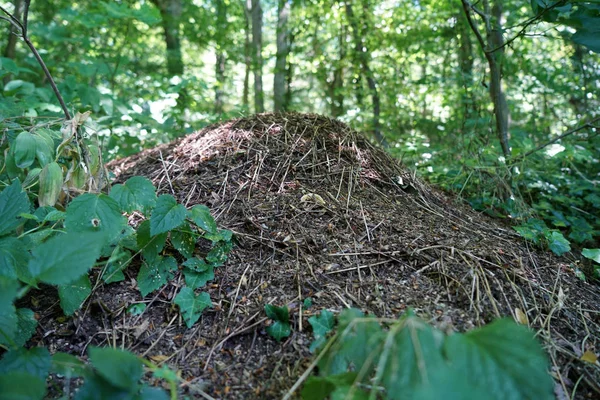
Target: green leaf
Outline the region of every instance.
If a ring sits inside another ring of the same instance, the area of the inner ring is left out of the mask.
[[[151,261],[155,259],[164,247],[167,237],[167,232],[154,236],[150,235],[150,221],[146,220],[138,227],[137,236],[137,242],[138,248],[142,250],[142,254],[146,260]]]
[[[114,385],[102,376],[97,374],[94,374],[87,377],[82,387],[75,393],[75,400],[103,400],[108,399],[131,400],[138,400],[134,394],[139,389],[139,385],[137,384],[129,388],[121,388]]]
[[[196,237],[197,235],[193,233],[189,225],[189,223],[185,222],[180,229],[174,230],[171,233],[171,241],[176,250],[186,258],[192,258],[196,242]]]
[[[271,325],[266,328],[268,334],[279,342],[282,339],[289,336],[291,333],[291,328],[289,322],[289,311],[287,307],[288,306],[278,307],[267,303],[264,307],[267,317],[274,321]]]
[[[101,376],[113,385],[119,388],[132,392],[136,390],[143,373],[143,366],[141,360],[136,356],[128,352],[117,349],[109,348],[104,348],[90,347],[88,353],[92,364]]]
[[[471,390],[479,389],[479,393],[486,393],[485,398],[502,400],[507,399],[530,399],[549,400],[554,398],[553,391],[553,381],[547,370],[549,366],[546,356],[540,345],[535,339],[533,333],[509,319],[502,319],[463,335],[459,334],[452,335],[446,339],[444,349],[452,369],[461,373],[468,381],[465,396]]]
[[[107,242],[111,242],[117,238],[122,230],[126,228],[127,224],[127,220],[121,213],[119,205],[115,200],[103,194],[98,194],[86,193],[75,198],[69,205],[66,211],[65,226],[71,232],[100,232],[105,235]]]
[[[139,176],[134,176],[126,181],[125,184],[119,184],[112,186],[109,196],[118,202],[122,210],[129,213],[135,210],[146,213],[154,207],[157,199],[155,187],[149,179]]]
[[[208,264],[203,260],[197,257],[192,257],[184,262],[183,265],[191,270],[195,271],[196,272],[203,272],[208,270],[210,266],[209,264]]]
[[[14,341],[17,346],[24,346],[27,342],[33,335],[35,332],[38,322],[35,317],[35,313],[31,310],[26,308],[20,308],[16,310],[17,320],[17,330],[14,336]]]
[[[185,281],[186,285],[192,289],[197,289],[205,286],[207,282],[214,279],[214,268],[210,265],[205,264],[207,268],[200,272],[186,268],[185,268],[183,272],[185,276]]]
[[[50,369],[51,359],[49,351],[43,347],[35,347],[31,349],[20,348],[7,352],[0,361],[0,375],[4,374],[10,371],[15,372],[22,372],[45,380],[48,375]]]
[[[217,233],[217,226],[215,221],[210,212],[209,208],[203,205],[196,205],[188,211],[188,217],[199,227],[205,231],[209,233],[213,234]]]
[[[228,254],[232,248],[230,243],[221,242],[214,246],[206,256],[206,260],[215,267],[221,266],[227,260]]]
[[[357,376],[357,372],[348,372],[340,374],[323,377],[309,377],[306,382],[302,391],[302,398],[308,400],[321,400],[329,397],[332,400],[368,400],[369,394],[363,390],[353,386]]]
[[[158,197],[156,204],[150,219],[150,231],[152,236],[169,231],[178,227],[184,222],[187,211],[183,205],[177,203],[177,202],[173,196],[164,194]]]
[[[312,298],[308,297],[309,298],[305,298],[303,302],[303,307],[306,309],[310,309],[312,307],[313,303]]]
[[[58,291],[61,307],[65,315],[69,316],[79,309],[84,301],[88,298],[91,293],[91,283],[88,275],[84,274],[78,279],[67,284],[59,285]]]
[[[34,249],[32,253],[32,258],[28,265],[28,269],[32,277],[38,281],[46,283],[59,285],[68,283],[73,281],[85,274],[94,264],[99,257],[101,248],[103,244],[103,235],[95,233],[66,233],[51,238]]]
[[[136,396],[136,400],[169,400],[170,398],[168,394],[164,390],[157,388],[144,385],[141,390],[138,396]]]
[[[36,156],[37,143],[35,137],[29,132],[23,130],[16,138],[13,144],[14,146],[14,154],[16,166],[23,169],[31,166],[35,160]]]
[[[29,254],[21,240],[15,237],[2,237],[0,240],[0,276],[3,276],[15,279],[18,278],[23,278],[27,276],[27,264],[30,258]]]
[[[16,341],[16,335],[18,327],[18,320],[15,307],[13,303],[16,297],[19,285],[15,280],[0,276],[0,344],[11,345]]]
[[[0,374],[0,400],[40,400],[44,398],[46,393],[46,380],[23,372],[12,371],[10,372]]]
[[[65,376],[67,379],[71,377],[84,377],[89,375],[90,373],[88,366],[82,361],[76,357],[72,355],[65,353],[59,352],[52,355],[52,363],[51,368],[52,372]]]
[[[43,167],[49,163],[54,160],[54,149],[50,143],[42,136],[37,133],[34,137],[36,144],[36,149],[35,154],[38,161],[40,167]]]
[[[15,180],[12,184],[4,189],[0,194],[0,236],[10,233],[22,223],[22,219],[18,216],[22,213],[28,213],[30,210],[30,202],[19,181]]]
[[[590,249],[584,248],[582,252],[582,255],[587,258],[592,260],[599,264],[600,264],[600,249]]]
[[[203,310],[208,307],[212,307],[212,303],[209,294],[205,292],[203,292],[196,296],[193,289],[187,287],[183,287],[174,300],[174,303],[178,305],[183,318],[188,328],[191,328],[199,319]]]
[[[548,242],[548,246],[550,250],[554,253],[559,256],[571,250],[569,241],[559,232],[554,231],[545,235]]]
[[[287,322],[289,321],[289,311],[287,306],[280,307],[269,304],[266,304],[264,307],[267,317],[271,319],[276,321]]]
[[[106,264],[106,266],[102,278],[106,284],[110,283],[123,281],[125,277],[122,271],[131,263],[132,259],[132,253],[128,250],[124,249],[118,245],[112,253]]]
[[[326,336],[329,332],[333,330],[335,323],[335,319],[333,313],[327,310],[323,310],[319,316],[311,316],[308,320],[312,327],[315,340],[311,343],[310,350],[312,352],[321,347],[326,341]]]
[[[136,303],[138,304],[133,304],[131,305],[127,308],[127,312],[131,314],[132,315],[141,315],[144,311],[146,308],[146,304],[142,303]]]
[[[141,293],[144,297],[151,292],[161,287],[167,283],[171,276],[171,271],[176,270],[177,268],[177,261],[171,256],[164,258],[159,256],[151,263],[149,262],[145,262],[140,269],[137,278],[138,287]]]

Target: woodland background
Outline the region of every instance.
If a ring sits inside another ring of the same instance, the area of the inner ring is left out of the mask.
[[[598,122],[600,111],[600,6],[598,1],[534,1],[350,0],[176,0],[68,1],[33,1],[30,7],[28,33],[54,77],[70,111],[93,111],[87,127],[101,137],[106,160],[125,156],[194,131],[214,122],[265,111],[311,112],[333,116],[366,133],[426,179],[465,198],[475,209],[511,221],[525,238],[548,245],[558,255],[573,247],[597,248],[600,229],[600,176]],[[0,40],[0,126],[51,124],[62,117],[62,111],[34,56],[4,18]],[[20,19],[24,1],[0,2],[1,7]]]

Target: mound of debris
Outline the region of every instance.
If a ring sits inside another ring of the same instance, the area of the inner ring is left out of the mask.
[[[239,243],[224,266],[219,268],[208,291],[216,307],[206,311],[193,329],[187,330],[168,302],[177,291],[176,282],[159,293],[141,320],[146,321],[144,332],[131,332],[132,317],[119,313],[100,313],[104,320],[98,326],[110,324],[113,334],[109,341],[177,368],[192,387],[199,387],[216,398],[282,398],[307,366],[311,356],[308,350],[312,337],[307,319],[324,308],[336,312],[346,307],[355,307],[380,317],[398,317],[409,307],[432,324],[446,331],[465,331],[502,316],[510,316],[538,330],[551,359],[558,397],[580,380],[577,393],[583,398],[598,390],[598,367],[578,361],[585,350],[600,348],[600,287],[579,281],[564,260],[532,248],[508,228],[461,205],[448,196],[423,184],[392,158],[339,121],[312,114],[263,114],[211,126],[170,144],[151,149],[108,166],[121,182],[136,174],[152,179],[161,192],[172,194],[188,207],[200,203],[210,207],[220,226],[234,231]],[[288,305],[294,323],[291,337],[279,344],[265,333],[264,304]],[[106,308],[117,307],[115,298],[140,299],[131,282],[107,286],[96,292]],[[303,299],[312,298],[312,308],[303,309]],[[107,338],[98,334],[91,343],[102,344]]]

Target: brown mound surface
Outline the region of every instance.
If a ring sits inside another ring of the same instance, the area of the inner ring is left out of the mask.
[[[171,193],[188,207],[201,202],[211,208],[220,226],[234,231],[240,241],[225,266],[219,268],[208,290],[216,307],[205,312],[193,329],[187,329],[169,302],[177,291],[178,279],[151,297],[153,303],[140,318],[123,313],[123,304],[141,299],[131,280],[99,289],[92,303],[102,302],[102,310],[80,314],[78,333],[93,344],[115,344],[168,363],[188,380],[191,394],[198,386],[215,398],[250,399],[282,398],[307,366],[311,355],[307,349],[312,339],[307,318],[323,308],[336,312],[346,307],[355,307],[381,317],[397,317],[410,306],[427,321],[446,331],[465,331],[501,316],[514,316],[522,310],[542,340],[551,358],[559,396],[564,385],[570,392],[581,376],[577,394],[583,398],[597,391],[598,368],[577,361],[585,349],[599,350],[599,287],[578,281],[563,260],[531,248],[511,230],[452,201],[449,197],[424,185],[390,157],[340,122],[316,115],[294,114],[265,114],[215,125],[177,141],[108,165],[121,182],[134,174],[150,177],[162,192]],[[279,344],[265,333],[264,304],[289,305],[293,324],[293,335]],[[302,300],[311,296],[314,306],[302,310]],[[73,349],[82,352],[85,343]],[[142,323],[147,329],[134,331]]]

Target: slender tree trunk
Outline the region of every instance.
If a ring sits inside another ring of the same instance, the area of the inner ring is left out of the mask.
[[[179,75],[183,74],[184,66],[182,59],[179,24],[182,12],[182,0],[151,0],[159,10],[161,15],[167,54],[167,70],[170,75]]]
[[[262,76],[263,63],[262,52],[262,9],[260,4],[260,0],[252,0],[252,36],[253,58],[254,91],[255,111],[257,113],[264,112],[264,98]]]
[[[277,49],[274,79],[274,111],[285,111],[286,109],[285,99],[286,89],[286,78],[287,60],[289,52],[288,41],[288,29],[287,24],[290,13],[290,4],[289,0],[278,0],[278,17],[276,37],[276,45]]]
[[[252,9],[251,0],[244,0],[244,27],[245,33],[244,52],[245,70],[243,90],[243,94],[242,103],[246,111],[250,109],[249,102],[249,87],[250,73],[252,69],[251,44],[251,32],[250,28],[251,10]]]
[[[286,82],[285,100],[284,102],[286,111],[290,108],[292,101],[292,92],[293,70],[293,65],[288,59],[288,63],[286,71],[286,78],[285,76]],[[289,34],[288,52],[288,56],[291,51],[292,51],[292,47],[294,43],[294,34]]]
[[[216,0],[217,24],[217,34],[215,38],[216,58],[215,73],[216,77],[215,88],[215,114],[219,115],[223,113],[225,77],[226,61],[226,56],[224,47],[224,43],[227,33],[227,5],[225,1],[221,0]]]
[[[7,24],[9,27],[9,31],[7,43],[3,53],[3,57],[15,59],[16,49],[16,44],[20,38],[16,35],[20,32],[16,27],[11,24]],[[14,7],[13,16],[20,21],[22,12],[22,0],[13,0]]]
[[[483,10],[479,10],[467,0],[462,0],[463,7],[470,26],[477,38],[488,62],[490,74],[489,90],[491,99],[494,106],[494,112],[496,123],[496,133],[500,142],[505,159],[508,160],[511,155],[511,151],[509,143],[509,111],[507,101],[502,86],[502,60],[504,53],[504,43],[501,24],[502,18],[502,11],[500,0],[495,0],[494,4],[490,6],[490,0],[482,0]],[[476,24],[473,20],[473,12],[477,13],[483,20],[485,26],[486,36],[485,41]]]
[[[359,59],[361,69],[361,73],[365,76],[371,96],[373,112],[373,121],[372,126],[374,135],[377,141],[386,148],[388,145],[381,131],[380,114],[380,100],[377,83],[373,72],[370,67],[371,55],[363,39],[368,31],[368,27],[366,19],[367,15],[363,15],[363,23],[362,30],[353,10],[352,5],[350,0],[346,0],[345,5],[346,12],[354,40],[355,50]],[[363,11],[368,11],[368,4],[366,0],[362,0]]]
[[[472,118],[473,108],[475,103],[473,87],[474,86],[473,75],[473,64],[474,66],[473,49],[471,39],[469,35],[469,27],[467,19],[463,13],[459,13],[457,16],[457,29],[459,45],[458,50],[458,54],[460,70],[460,74],[459,78],[463,89],[462,97],[461,101],[464,108],[463,123],[463,130],[467,120]]]
[[[344,114],[344,95],[343,91],[344,75],[344,69],[346,53],[346,26],[341,23],[338,39],[338,46],[339,54],[337,62],[335,64],[334,76],[333,76],[331,97],[332,101],[331,106],[331,113],[333,117],[338,117]]]

